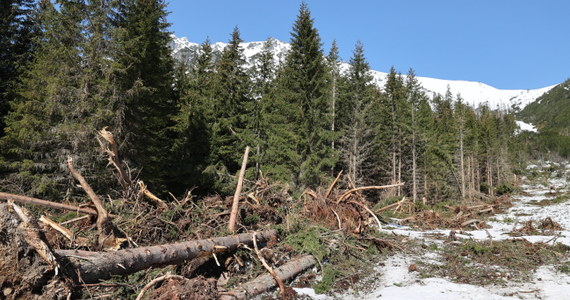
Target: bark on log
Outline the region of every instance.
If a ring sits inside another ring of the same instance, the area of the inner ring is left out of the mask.
[[[0,199],[11,200],[18,203],[38,205],[51,208],[70,211],[88,214],[93,215],[97,215],[97,212],[95,210],[88,208],[82,208],[75,206],[59,203],[49,201],[36,198],[19,195],[2,192],[0,192]]]
[[[254,296],[262,293],[270,289],[275,286],[275,279],[269,274],[264,274],[252,280],[239,286],[239,287],[222,296],[220,299],[223,300],[248,299]],[[287,280],[291,278],[316,264],[316,261],[314,257],[310,255],[306,255],[297,259],[292,260],[280,267],[275,269],[274,270],[279,277],[284,280]]]
[[[107,279],[114,275],[126,275],[152,267],[169,265],[182,263],[183,261],[196,258],[211,255],[215,253],[235,250],[241,244],[252,244],[252,233],[242,233],[244,234],[209,239],[188,241],[171,244],[159,245],[120,250],[115,252],[98,252],[75,250],[55,250],[56,254],[68,261],[72,269],[75,269],[79,275],[78,280],[87,283],[93,283]],[[256,234],[258,241],[267,241],[276,234],[276,230],[268,230]]]

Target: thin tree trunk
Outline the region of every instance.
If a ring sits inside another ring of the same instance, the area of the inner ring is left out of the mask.
[[[1,192],[0,193],[0,199],[10,200],[21,203],[26,204],[40,205],[41,206],[57,209],[64,210],[81,213],[93,215],[97,215],[97,211],[89,208],[83,208],[66,204],[53,202],[36,198],[19,195]]]
[[[413,104],[412,107],[411,111],[412,121],[412,197],[414,204],[417,200],[417,168],[416,161],[417,157],[416,152],[416,131],[415,110]]]
[[[231,233],[235,233],[235,228],[237,216],[239,205],[239,200],[243,184],[243,181],[246,169],[249,151],[251,147],[246,146],[239,175],[237,186],[234,194],[229,223],[228,228]]]
[[[426,200],[427,202],[428,192],[428,184],[427,173],[424,174],[424,197]],[[425,170],[423,171],[425,172]]]
[[[400,146],[400,154],[398,158],[398,182],[401,182],[402,170],[402,161],[401,144]],[[398,196],[401,196],[402,194],[402,188],[400,185],[398,188]]]
[[[332,83],[332,115],[331,130],[334,134],[335,131],[336,113],[336,83],[337,79],[335,74],[333,74]],[[334,153],[335,147],[335,139],[333,138],[331,142],[331,147]],[[332,175],[334,175],[334,167],[335,166],[331,167]]]
[[[71,274],[77,273],[80,280],[86,283],[93,283],[102,280],[108,279],[115,275],[125,275],[134,273],[138,271],[153,267],[178,264],[191,259],[210,255],[217,253],[236,250],[240,244],[252,245],[252,233],[242,233],[244,234],[207,239],[135,248],[121,250],[114,252],[97,252],[77,250],[55,250],[55,253],[62,259],[67,260],[71,269]],[[258,241],[265,242],[271,238],[276,236],[276,230],[267,230],[256,234]]]
[[[464,154],[463,133],[463,128],[461,128],[460,131],[460,168],[461,176],[460,174],[461,184],[461,196],[462,200],[464,200],[466,195],[465,192],[466,185],[465,184],[465,175],[464,158]]]

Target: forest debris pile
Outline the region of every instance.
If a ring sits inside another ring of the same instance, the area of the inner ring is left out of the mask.
[[[21,221],[15,213],[12,204],[0,203],[0,251],[0,280],[2,291],[2,295],[8,299],[39,299],[42,297],[49,299],[65,299],[71,290],[63,280],[50,280],[55,274],[56,270],[38,255],[35,249],[26,242],[26,234]]]
[[[570,258],[570,248],[563,244],[557,243],[552,245],[540,242],[533,243],[525,239],[515,238],[507,240],[491,241],[467,241],[461,244],[453,243],[448,243],[437,252],[444,258],[441,264],[420,263],[418,270],[425,277],[441,276],[449,278],[458,283],[489,285],[497,284],[498,281],[511,280],[528,280],[532,271],[543,265],[548,264],[558,265]]]
[[[186,280],[171,278],[147,288],[168,289],[168,293],[147,292],[146,297],[161,299],[167,296],[173,299],[186,297],[188,289],[215,290],[247,299],[254,291],[264,291],[275,286],[275,278],[289,280],[306,269],[331,257],[336,250],[328,250],[316,256],[301,254],[308,253],[313,254],[311,250],[279,242],[275,231],[263,229],[270,225],[283,226],[291,237],[298,233],[301,237],[316,224],[324,225],[324,229],[317,234],[313,247],[322,248],[322,243],[342,246],[342,252],[351,251],[367,252],[370,245],[379,249],[404,249],[395,243],[369,234],[370,226],[381,225],[361,194],[332,188],[325,192],[306,191],[304,202],[293,201],[284,185],[269,185],[264,178],[254,184],[253,188],[242,194],[237,229],[243,233],[233,236],[219,236],[226,233],[231,199],[215,196],[196,201],[190,192],[184,199],[164,203],[166,207],[144,201],[139,193],[132,193],[135,185],[147,188],[134,180],[126,190],[131,197],[108,201],[111,210],[106,210],[103,199],[97,196],[86,181],[68,162],[70,170],[97,207],[97,215],[80,216],[76,211],[61,215],[50,213],[41,217],[42,223],[36,227],[53,252],[61,268],[58,275],[55,270],[38,257],[16,230],[22,224],[11,212],[10,204],[2,204],[2,224],[12,224],[12,229],[6,225],[2,232],[2,255],[6,256],[5,263],[25,269],[32,268],[36,273],[13,269],[7,273],[11,279],[3,279],[2,288],[9,299],[24,297],[24,291],[55,299],[81,295],[86,287],[90,295],[109,292],[121,298],[127,291],[137,292],[140,285],[117,282],[117,276],[143,272],[175,263],[177,273],[184,275]],[[246,233],[261,229],[256,240],[264,248],[255,255],[252,249],[252,234]],[[274,269],[278,277],[271,276],[259,266],[258,259],[263,260],[268,270]],[[294,290],[285,286],[280,294],[294,299]],[[291,216],[297,216],[309,221],[305,224],[300,220],[290,229]],[[255,274],[262,276],[241,285],[236,284],[253,278]],[[186,242],[172,243],[177,240],[203,238]],[[193,293],[193,299],[210,299],[200,297]],[[204,274],[206,279],[195,279]],[[17,257],[13,253],[26,253]],[[235,287],[228,291],[225,287]],[[216,294],[208,292],[209,297]]]
[[[507,197],[500,197],[494,198],[488,203],[484,202],[475,204],[470,206],[460,205],[450,206],[446,206],[438,210],[431,210],[421,209],[410,216],[399,220],[401,224],[410,224],[418,227],[422,229],[432,230],[437,228],[444,229],[478,229],[487,228],[485,222],[485,218],[500,212],[512,205],[511,200]]]
[[[170,278],[165,280],[157,285],[150,295],[148,299],[159,300],[177,300],[190,299],[211,300],[215,300],[219,299],[217,284],[216,280],[211,278],[209,279],[202,276],[199,276],[191,279],[183,278]]]
[[[556,235],[560,231],[564,229],[559,223],[555,221],[550,217],[547,217],[539,221],[528,220],[520,227],[515,229],[509,234],[512,236],[537,235]]]

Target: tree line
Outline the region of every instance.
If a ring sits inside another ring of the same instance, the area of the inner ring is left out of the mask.
[[[247,177],[252,180],[262,177],[289,184],[298,190],[328,184],[342,169],[347,186],[406,182],[393,194],[431,202],[473,197],[481,193],[499,193],[511,179],[517,161],[517,143],[513,138],[516,127],[513,114],[483,105],[475,108],[465,104],[459,95],[427,95],[411,69],[404,76],[392,68],[383,87],[374,83],[362,43],[356,43],[347,68],[343,68],[336,43],[325,53],[308,6],[302,3],[292,28],[290,50],[282,63],[276,63],[271,51],[273,40],[269,39],[251,67],[246,67],[239,29],[235,28],[219,59],[215,57],[210,41],[202,42],[196,62],[191,65],[174,61],[171,54],[166,7],[164,0],[65,0],[51,1],[11,0],[2,3],[0,111],[2,135],[0,142],[0,168],[3,190],[57,199],[68,197],[73,183],[64,167],[67,157],[72,156],[83,174],[88,174],[95,188],[110,191],[116,184],[106,168],[96,137],[98,130],[105,127],[115,135],[125,167],[159,193],[181,194],[194,186],[197,194],[230,193],[246,145],[252,148]]]

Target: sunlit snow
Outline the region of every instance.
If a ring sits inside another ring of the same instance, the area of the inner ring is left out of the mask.
[[[555,86],[554,85],[538,89],[520,90],[498,89],[486,84],[479,82],[456,80],[447,80],[424,77],[416,77],[429,96],[436,94],[445,95],[448,89],[454,97],[460,94],[464,102],[476,107],[482,104],[488,104],[491,108],[512,109],[521,109]],[[197,51],[199,44],[190,42],[187,38],[183,37],[179,38],[173,35],[171,45],[174,57],[181,59],[186,54]],[[253,65],[253,58],[262,51],[264,42],[247,42],[241,44],[246,58],[247,66]],[[275,63],[279,63],[283,61],[290,48],[290,44],[274,39],[272,50],[274,57]],[[370,72],[376,84],[382,88],[386,81],[387,73],[373,70]],[[220,42],[217,42],[211,45],[214,51],[221,51],[228,44]],[[346,70],[349,64],[343,63],[341,69]]]

